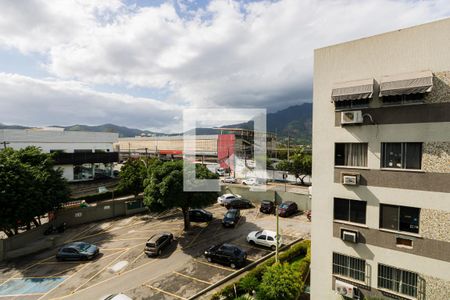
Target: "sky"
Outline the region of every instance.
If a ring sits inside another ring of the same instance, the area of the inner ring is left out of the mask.
[[[450,0],[281,0],[277,1],[223,0],[67,0],[58,1],[38,0],[0,0],[0,123],[36,126],[85,124],[94,125],[108,123],[160,132],[180,132],[183,108],[234,108],[267,109],[270,113],[290,106],[312,101],[313,49],[441,19],[450,16]]]

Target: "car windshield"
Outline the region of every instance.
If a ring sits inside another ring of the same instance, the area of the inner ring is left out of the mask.
[[[280,208],[288,208],[289,205],[287,204],[282,204],[281,203]]]
[[[233,218],[235,214],[234,212],[228,212],[225,214],[225,218]]]
[[[235,248],[233,252],[234,252],[235,255],[239,255],[241,252],[241,250],[237,248]]]
[[[155,243],[153,242],[147,242],[146,245],[148,247],[155,247]]]
[[[256,232],[255,236],[257,237],[261,235],[262,231],[257,231],[259,232]]]
[[[83,251],[87,250],[90,246],[90,244],[84,243],[79,243],[81,244],[77,244],[76,247],[79,251]]]

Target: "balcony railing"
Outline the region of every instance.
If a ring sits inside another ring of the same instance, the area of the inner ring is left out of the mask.
[[[82,152],[77,153],[55,153],[53,159],[54,157],[55,164],[59,165],[70,164],[77,165],[87,163],[111,163],[119,161],[119,152],[102,152],[96,153]]]

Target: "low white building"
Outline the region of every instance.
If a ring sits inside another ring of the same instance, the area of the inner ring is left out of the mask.
[[[55,159],[57,166],[63,170],[63,176],[69,181],[74,181],[89,180],[100,177],[113,176],[113,164],[118,162],[118,153],[114,152],[112,145],[118,141],[118,133],[71,131],[65,131],[61,128],[40,128],[35,129],[18,130],[16,129],[4,129],[0,130],[0,147],[10,147],[17,150],[30,146],[35,146],[41,148],[44,153],[52,153],[56,152]]]

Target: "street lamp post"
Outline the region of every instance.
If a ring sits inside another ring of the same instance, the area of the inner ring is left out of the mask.
[[[276,252],[275,257],[276,263],[278,263],[279,249],[279,242],[280,238],[279,231],[279,221],[278,208],[278,204],[277,206],[276,201],[275,199],[275,204],[276,222]]]

